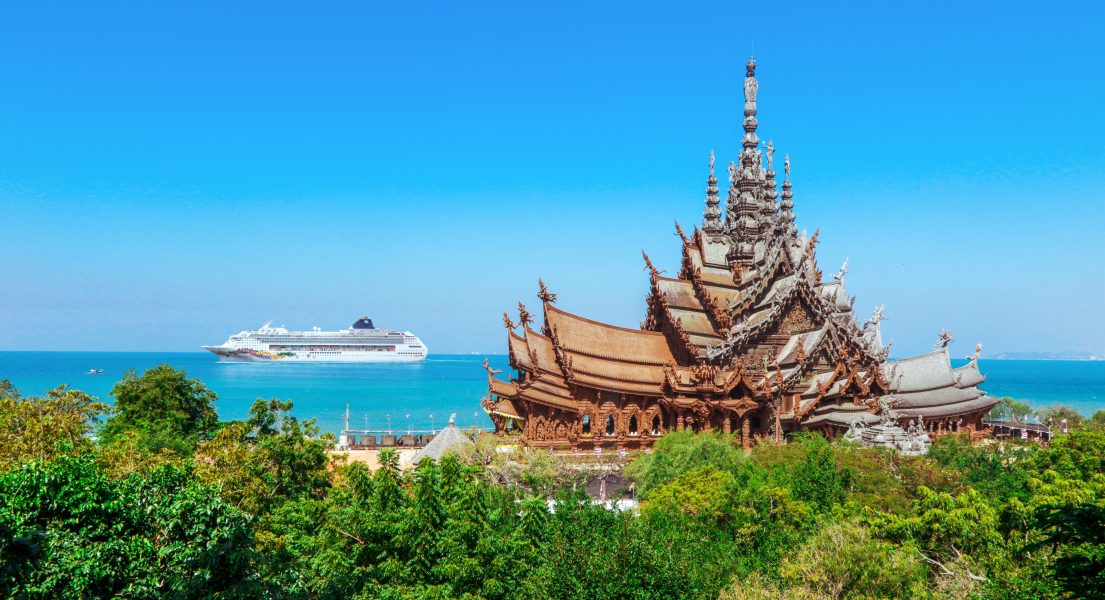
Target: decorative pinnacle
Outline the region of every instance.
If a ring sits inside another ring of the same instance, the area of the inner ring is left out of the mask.
[[[538,298],[546,303],[555,303],[556,299],[556,294],[549,292],[543,280],[539,278],[539,287]]]
[[[642,255],[646,264],[646,270],[650,273],[650,277],[653,278],[657,277],[662,273],[656,269],[646,252],[642,249]]]
[[[706,201],[706,207],[704,213],[703,231],[710,234],[716,234],[720,233],[725,229],[721,219],[722,213],[719,204],[717,181],[714,170],[715,164],[715,155],[713,150],[711,149],[709,160],[709,174]]]
[[[789,181],[790,171],[791,165],[789,157],[789,153],[786,153],[784,157],[784,167],[785,179]]]
[[[679,223],[678,220],[675,220],[675,227],[676,233],[682,240],[685,245],[689,240]]]
[[[750,55],[748,62],[746,65],[746,77],[754,77],[755,75],[756,64],[754,56]]]
[[[524,328],[528,327],[529,324],[532,323],[532,317],[530,313],[527,309],[523,302],[519,301],[518,303],[519,317],[519,324]]]

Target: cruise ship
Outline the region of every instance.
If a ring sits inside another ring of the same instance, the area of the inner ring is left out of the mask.
[[[225,361],[348,362],[407,362],[424,361],[428,351],[420,339],[410,332],[376,328],[371,319],[365,317],[358,320],[349,328],[334,332],[321,331],[317,326],[310,331],[290,331],[282,327],[271,327],[271,321],[257,330],[240,332],[231,336],[222,345],[202,347]]]

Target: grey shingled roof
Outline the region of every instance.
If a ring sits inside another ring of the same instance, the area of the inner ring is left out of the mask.
[[[890,381],[892,389],[896,392],[909,392],[931,390],[955,386],[955,381],[951,368],[947,348],[945,347],[923,355],[889,362],[884,365],[884,374]]]
[[[424,458],[429,457],[436,461],[447,453],[456,452],[473,443],[468,436],[451,422],[448,426],[443,429],[422,449],[412,458],[412,464],[417,464]]]

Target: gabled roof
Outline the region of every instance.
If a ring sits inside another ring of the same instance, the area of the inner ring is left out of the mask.
[[[630,329],[605,324],[571,314],[546,302],[545,307],[545,316],[548,327],[554,332],[561,347],[577,353],[620,361],[635,362],[645,364],[664,365],[675,361],[663,333]]]
[[[895,392],[906,392],[930,390],[953,386],[955,382],[952,372],[947,348],[943,347],[932,352],[917,356],[888,362],[883,367],[884,376],[890,381],[891,389]]]
[[[986,378],[980,371],[976,360],[972,360],[967,364],[952,370],[958,387],[965,387],[976,386],[984,382]]]

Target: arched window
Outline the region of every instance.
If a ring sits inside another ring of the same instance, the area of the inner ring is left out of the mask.
[[[588,436],[591,432],[591,420],[589,415],[584,415],[582,421],[582,433]]]
[[[615,428],[615,423],[613,415],[607,417],[606,428],[606,435],[613,435]]]
[[[638,432],[638,422],[636,416],[631,416],[629,423],[629,435],[636,435]]]
[[[659,415],[654,415],[652,422],[652,433],[657,436],[660,432],[661,420]]]

